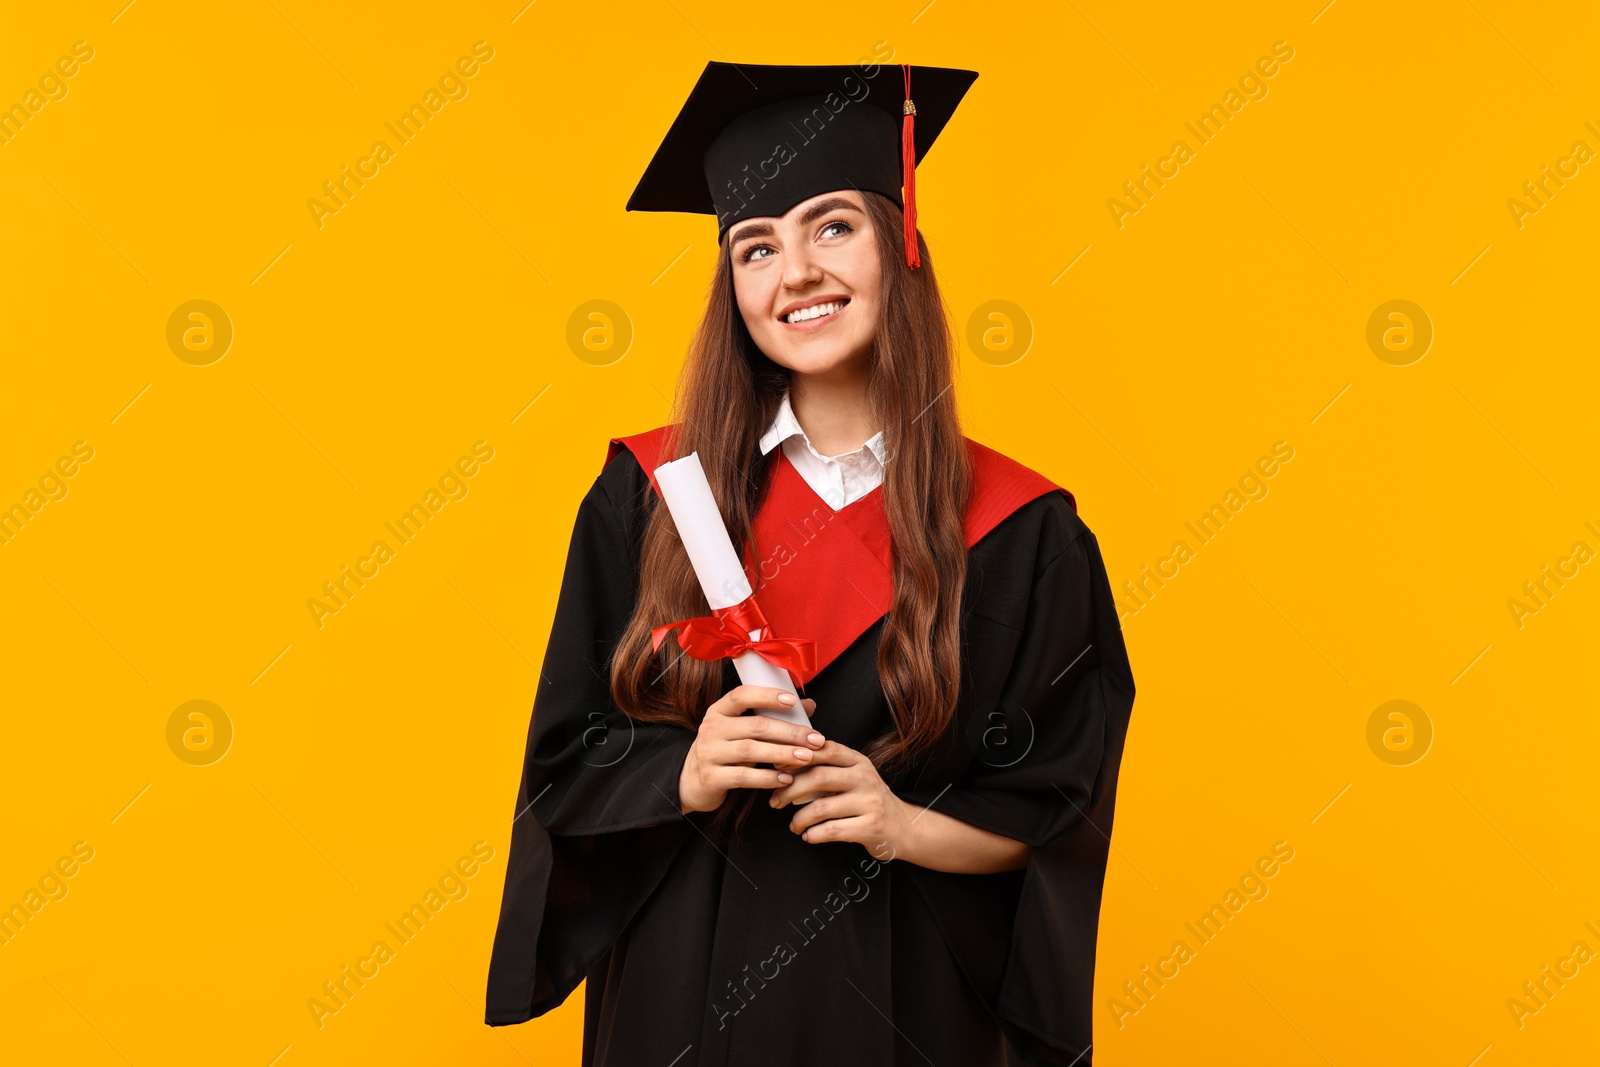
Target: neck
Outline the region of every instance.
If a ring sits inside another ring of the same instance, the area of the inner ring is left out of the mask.
[[[790,406],[812,444],[822,455],[836,455],[860,449],[866,441],[881,429],[872,410],[868,389],[869,379],[865,370],[844,365],[821,374],[792,373],[790,388]]]

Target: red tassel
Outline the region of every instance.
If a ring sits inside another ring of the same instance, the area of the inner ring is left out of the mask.
[[[917,218],[915,180],[916,154],[914,136],[915,107],[911,97],[911,67],[902,63],[904,82],[904,96],[901,138],[903,175],[903,232],[907,264],[912,268],[920,267],[920,257],[917,244]]]

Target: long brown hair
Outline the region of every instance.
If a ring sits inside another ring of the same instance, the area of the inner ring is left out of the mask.
[[[863,750],[886,777],[933,746],[955,715],[960,664],[959,614],[967,560],[963,517],[969,491],[970,467],[953,395],[954,349],[947,312],[922,235],[918,233],[921,268],[910,269],[903,254],[900,209],[880,193],[862,192],[882,263],[880,315],[869,360],[869,399],[890,451],[881,491],[892,542],[893,596],[877,653],[878,676],[895,726]],[[692,342],[677,388],[671,431],[660,462],[697,452],[734,544],[746,546],[777,450],[761,455],[758,440],[775,416],[792,373],[758,350],[736,306],[730,250],[724,244],[712,282],[707,307]],[[697,728],[709,705],[722,696],[725,660],[705,661],[685,655],[673,640],[652,651],[650,629],[667,621],[709,613],[709,607],[666,508],[656,506],[643,536],[639,600],[611,662],[610,685],[614,703],[636,720]],[[736,833],[762,790],[732,789],[709,825],[722,831],[731,817]]]

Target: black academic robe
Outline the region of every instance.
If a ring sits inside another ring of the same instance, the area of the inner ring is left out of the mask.
[[[586,977],[584,1067],[743,1067],[1092,1064],[1091,1006],[1097,929],[1120,760],[1135,689],[1100,549],[1067,492],[1033,489],[970,548],[962,623],[964,665],[957,718],[936,753],[887,783],[901,798],[1033,846],[1026,869],[985,875],[939,873],[895,858],[881,863],[858,842],[805,843],[787,827],[796,809],[755,805],[740,842],[713,841],[701,830],[711,813],[680,813],[677,784],[693,731],[633,721],[609,702],[607,663],[637,599],[642,531],[658,496],[634,452],[616,447],[579,509],[535,704],[514,816],[505,890],[489,973],[486,1020],[491,1026],[522,1022],[556,1008]],[[826,736],[858,750],[893,726],[875,668],[881,616],[802,686],[816,702],[813,724]],[[807,584],[823,604],[858,595],[839,574]],[[767,612],[778,637],[804,636]],[[731,661],[725,661],[725,691],[740,683]]]

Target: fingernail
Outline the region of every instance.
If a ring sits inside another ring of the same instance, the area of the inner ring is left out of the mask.
[[[794,751],[797,758],[803,760],[809,760],[813,754],[809,750],[796,748]]]
[[[778,776],[779,781],[784,784],[791,784],[793,781],[793,777],[787,773],[783,773]]]
[[[807,741],[814,745],[820,745],[824,743],[824,738],[818,733],[813,732],[807,735]]]
[[[783,693],[778,698],[780,702],[785,705],[793,705],[796,699],[793,694]]]

